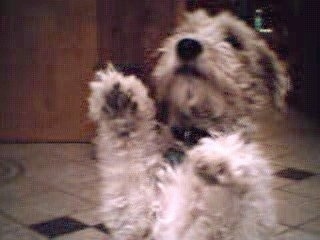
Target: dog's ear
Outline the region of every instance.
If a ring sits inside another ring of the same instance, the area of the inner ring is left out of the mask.
[[[220,28],[224,30],[224,41],[228,42],[239,54],[244,56],[245,64],[248,64],[249,70],[260,77],[258,78],[264,79],[266,85],[273,95],[274,105],[281,110],[286,110],[286,98],[287,94],[290,89],[290,81],[284,64],[279,60],[277,56],[269,47],[257,32],[244,22],[228,12],[223,12],[214,17],[215,24]]]
[[[258,57],[258,63],[262,76],[261,76],[264,80],[266,85],[270,91],[273,95],[273,100],[275,105],[279,110],[284,111],[286,110],[286,98],[291,86],[290,82],[290,78],[286,68],[285,64],[280,61],[277,56],[267,45],[264,43],[257,47],[259,59]]]

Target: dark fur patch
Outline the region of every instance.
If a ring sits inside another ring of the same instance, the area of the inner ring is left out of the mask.
[[[187,127],[177,126],[173,126],[172,128],[171,126],[171,131],[174,137],[179,140],[184,142],[187,146],[191,146],[197,144],[200,139],[206,137],[211,137],[211,136],[206,130],[194,127]]]
[[[120,88],[120,84],[115,84],[113,90],[105,96],[106,102],[111,108],[117,111],[118,111],[126,107],[127,107],[130,102],[130,98],[125,93],[121,92]]]
[[[176,74],[180,75],[191,76],[199,77],[201,79],[206,79],[207,77],[199,71],[196,67],[189,64],[185,64],[183,65],[176,70]]]
[[[185,153],[182,151],[178,149],[174,148],[170,148],[165,152],[163,157],[165,158],[166,162],[167,162],[173,167],[182,163],[185,156]]]
[[[242,44],[238,38],[238,37],[232,34],[229,34],[225,39],[226,42],[230,43],[233,47],[234,48],[238,50],[242,50],[243,49],[243,45]]]
[[[169,113],[169,109],[168,105],[169,106],[168,102],[164,101],[157,103],[157,106],[156,119],[163,123],[167,124],[168,122]]]
[[[261,56],[262,56],[259,60],[258,64],[262,67],[265,83],[268,89],[272,92],[275,90],[275,86],[277,79],[275,68],[272,58],[272,57],[264,53],[262,53]]]

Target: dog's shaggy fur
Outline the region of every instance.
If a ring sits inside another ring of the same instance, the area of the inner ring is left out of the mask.
[[[106,212],[104,221],[109,229],[110,229],[114,239],[118,240],[135,239],[148,239],[154,219],[151,205],[152,205],[155,194],[155,174],[161,160],[161,153],[163,152],[156,129],[156,123],[154,119],[155,110],[153,102],[147,95],[147,89],[133,76],[125,78],[123,75],[110,68],[106,71],[100,71],[96,73],[95,81],[90,83],[92,93],[89,99],[89,114],[90,118],[98,123],[98,135],[95,140],[96,146],[96,152],[105,186],[102,189],[101,193],[104,199],[102,210]]]
[[[215,139],[209,138],[202,139],[199,144],[187,151],[185,161],[174,168],[167,164],[162,155],[167,147],[168,137],[160,134],[158,124],[154,119],[155,113],[154,103],[148,96],[146,87],[134,76],[125,77],[111,68],[96,72],[96,78],[90,85],[92,91],[89,101],[90,117],[98,123],[97,153],[104,184],[101,191],[103,202],[104,221],[111,233],[111,240],[140,240],[144,239],[163,240],[209,240],[216,239],[225,240],[230,239],[245,240],[268,239],[274,220],[273,208],[268,185],[270,176],[267,164],[254,145],[245,143],[237,134],[222,136]]]
[[[193,126],[206,129],[217,134],[231,132],[239,129],[250,132],[257,122],[258,115],[267,109],[285,109],[285,100],[287,92],[290,86],[288,77],[284,67],[273,52],[255,31],[235,17],[228,13],[222,13],[214,17],[209,17],[205,11],[199,10],[192,14],[188,14],[184,22],[178,27],[173,35],[164,41],[163,47],[159,51],[159,60],[153,72],[153,82],[156,92],[157,101],[168,110],[168,124],[175,125]],[[185,51],[197,51],[193,57],[183,52],[179,54],[179,45],[185,39],[193,40],[193,44],[184,46]]]
[[[236,133],[232,135],[220,137],[216,139],[208,138],[202,139],[199,144],[187,152],[187,158],[180,167],[175,170],[169,169],[158,184],[160,191],[160,209],[158,213],[154,229],[154,238],[158,240],[189,240],[194,239],[203,240],[222,239],[220,240],[233,239],[241,240],[269,239],[272,227],[275,222],[273,205],[273,201],[270,197],[270,177],[268,165],[257,150],[256,146],[244,143]]]

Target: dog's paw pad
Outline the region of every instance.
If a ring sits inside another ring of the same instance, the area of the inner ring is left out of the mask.
[[[103,108],[103,111],[112,116],[126,112],[126,110],[131,111],[129,112],[134,113],[137,111],[138,105],[136,102],[132,101],[132,94],[129,93],[131,92],[126,92],[121,89],[121,84],[119,83],[115,83],[112,88],[112,90],[105,95],[105,104]]]
[[[219,163],[213,163],[202,159],[198,161],[197,161],[195,165],[196,173],[205,180],[213,184],[226,184],[230,182],[231,178],[230,168],[227,163],[223,162]]]
[[[138,106],[137,102],[132,102],[130,106],[130,109],[132,113],[134,113],[138,110]]]
[[[215,176],[218,180],[219,182],[224,183],[229,183],[231,179],[231,175],[230,168],[227,163],[220,163],[215,166]]]
[[[199,161],[197,162],[196,162],[195,166],[198,173],[201,173],[199,174],[206,172],[209,168],[209,163],[208,163],[204,161]]]
[[[120,83],[118,82],[114,84],[113,87],[114,90],[120,90]]]

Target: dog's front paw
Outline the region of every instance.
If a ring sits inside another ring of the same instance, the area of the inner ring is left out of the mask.
[[[223,161],[219,159],[215,161],[211,161],[210,159],[202,158],[201,158],[196,161],[195,166],[195,170],[196,174],[203,178],[203,179],[209,183],[214,184],[227,184],[231,183],[232,177],[232,175],[230,167],[226,161]]]
[[[236,167],[231,164],[228,160],[224,161],[223,159],[215,159],[215,161],[210,161],[210,159],[199,159],[195,165],[195,170],[196,174],[209,184],[216,184],[233,187],[239,192],[246,192],[252,181],[250,170],[245,166],[238,166]]]
[[[124,76],[122,73],[118,72],[109,66],[107,69],[96,72],[94,80],[90,84],[91,94],[88,100],[89,102],[89,117],[96,122],[102,121],[102,122],[110,120],[119,120],[132,121],[137,123],[141,123],[141,127],[146,121],[152,120],[155,115],[155,108],[153,100],[148,96],[148,90],[141,80],[134,76]]]
[[[132,98],[132,93],[129,91],[124,91],[120,83],[118,82],[113,85],[111,90],[105,94],[105,103],[102,108],[104,112],[112,117],[122,116],[126,114],[126,113],[133,114],[137,111],[138,106],[137,102],[133,101]]]

